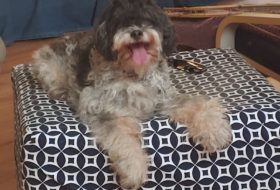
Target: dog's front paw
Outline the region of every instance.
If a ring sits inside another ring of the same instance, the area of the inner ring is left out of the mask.
[[[117,164],[115,169],[117,173],[118,181],[121,187],[125,189],[134,190],[135,190],[139,189],[146,179],[147,172],[147,168],[146,161],[140,158],[141,159],[126,158],[128,159],[123,160]]]
[[[231,142],[232,138],[232,134],[230,125],[228,120],[225,114],[225,109],[218,103],[217,99],[213,99],[207,100],[204,99],[199,106],[201,106],[194,115],[193,121],[192,122],[188,129],[190,135],[194,141],[202,145],[206,151],[211,152],[224,148]]]
[[[202,123],[197,123],[197,125],[201,125],[205,127],[202,131],[198,131],[194,130],[190,132],[190,136],[194,139],[193,140],[203,146],[204,150],[208,152],[214,152],[218,150],[222,149],[229,145],[232,139],[232,135],[229,123],[226,119],[221,118],[219,119],[214,119],[215,121],[204,122]],[[194,128],[198,128],[200,127],[196,127]]]

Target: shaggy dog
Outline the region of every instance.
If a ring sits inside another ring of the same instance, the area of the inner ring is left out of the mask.
[[[112,0],[109,6],[101,17],[96,30],[68,37],[40,49],[34,55],[36,77],[48,91],[50,98],[64,99],[75,110],[81,121],[89,126],[101,147],[106,150],[112,162],[112,166],[118,176],[119,182],[122,187],[135,189],[139,188],[146,179],[147,171],[147,157],[145,151],[141,147],[141,137],[139,123],[155,114],[163,114],[168,116],[172,121],[176,121],[186,125],[189,135],[196,142],[201,144],[207,151],[211,152],[224,147],[231,141],[231,131],[227,120],[224,114],[225,110],[221,107],[216,99],[210,99],[206,97],[189,97],[184,94],[178,94],[170,83],[167,59],[167,55],[173,51],[174,43],[172,24],[153,0]]]

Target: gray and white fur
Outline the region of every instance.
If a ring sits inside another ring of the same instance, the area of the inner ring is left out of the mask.
[[[217,100],[204,97],[190,97],[185,94],[178,94],[175,89],[171,86],[166,57],[174,50],[174,33],[171,22],[153,0],[112,0],[110,4],[101,17],[97,26],[93,31],[77,34],[67,37],[40,49],[34,53],[34,70],[37,77],[51,98],[64,99],[75,111],[81,121],[89,126],[95,138],[102,148],[106,150],[112,162],[112,166],[118,176],[119,184],[124,188],[137,189],[145,182],[147,175],[147,155],[141,147],[141,136],[139,123],[155,114],[164,114],[172,120],[186,125],[189,135],[195,141],[201,144],[207,151],[212,152],[229,144],[231,140],[231,130],[225,115],[225,109],[220,106]]]

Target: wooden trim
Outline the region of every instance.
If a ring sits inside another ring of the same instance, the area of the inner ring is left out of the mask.
[[[232,10],[236,8],[240,9],[245,8],[253,8],[251,9],[262,8],[260,9],[267,8],[274,9],[280,6],[278,5],[280,4],[268,4],[260,5],[240,4],[233,4],[229,5],[222,5],[204,6],[186,7],[176,7],[164,8],[164,10],[177,11],[194,11],[198,10],[199,11],[216,10],[221,9],[230,9]]]
[[[231,48],[235,49],[235,35],[237,27],[240,24],[255,24],[276,25],[280,25],[280,14],[255,13],[241,13],[243,14],[232,15],[225,17],[219,25],[217,30],[216,37],[216,47],[219,48]],[[280,81],[280,75],[272,70],[260,64],[244,55],[242,55],[246,61],[260,72],[269,77],[271,77],[279,81]],[[272,84],[275,85],[275,82]],[[278,61],[280,60],[276,60],[274,61]]]
[[[233,14],[238,14],[246,12],[250,12],[269,13],[276,13],[280,14],[280,6],[279,4],[257,5],[242,5],[234,4],[232,5],[223,5],[209,6],[187,7],[186,7],[164,8],[164,12],[171,18],[205,18],[221,16],[225,16]]]
[[[248,57],[240,53],[242,56],[246,61],[246,62],[257,70],[262,73],[267,77],[271,77],[279,81],[280,81],[280,75],[272,70],[260,64]]]
[[[219,25],[216,34],[216,47],[219,48],[235,48],[234,41],[235,43],[235,32],[238,25],[242,23],[247,24],[255,24],[276,25],[280,25],[280,14],[259,13],[241,13],[243,14],[230,15],[224,18]]]
[[[270,84],[275,87],[275,89],[279,91],[280,93],[280,81],[278,81],[275,79],[271,77],[268,77],[267,79]]]

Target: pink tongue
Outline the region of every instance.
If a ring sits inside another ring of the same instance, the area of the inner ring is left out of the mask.
[[[140,65],[142,65],[146,63],[147,57],[148,57],[147,52],[144,46],[140,45],[141,46],[136,46],[132,48],[132,58],[135,64]]]

